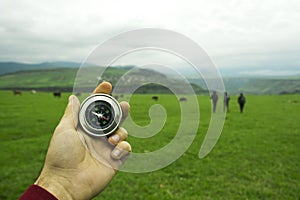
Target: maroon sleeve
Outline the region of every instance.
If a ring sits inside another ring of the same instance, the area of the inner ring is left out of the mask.
[[[58,199],[46,190],[41,187],[40,187],[36,185],[31,185],[24,193],[19,199],[20,200],[56,200]]]

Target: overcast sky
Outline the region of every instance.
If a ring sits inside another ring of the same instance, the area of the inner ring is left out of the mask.
[[[300,0],[208,0],[204,1],[198,0],[153,0],[149,1],[133,0],[110,1],[106,0],[78,0],[53,0],[49,1],[43,0],[0,0],[0,61],[40,62],[49,61],[70,61],[83,62],[96,46],[115,35],[135,29],[144,28],[162,28],[172,30],[185,35],[203,47],[209,55],[220,68],[239,67],[258,67],[290,68],[299,69],[300,61]]]

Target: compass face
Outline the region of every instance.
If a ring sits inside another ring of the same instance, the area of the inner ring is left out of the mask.
[[[110,96],[105,94],[95,94],[86,98],[81,105],[79,116],[79,122],[83,130],[87,133],[93,136],[105,136],[109,135],[115,131],[119,125],[122,117],[122,113],[121,108],[117,100]]]
[[[86,111],[86,117],[87,121],[93,128],[97,129],[101,128],[103,129],[107,127],[112,123],[114,114],[114,110],[113,110],[111,105],[104,101],[97,101],[89,105]]]

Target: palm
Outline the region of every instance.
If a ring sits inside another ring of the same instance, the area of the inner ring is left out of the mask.
[[[79,136],[82,135],[86,138],[87,136],[80,132],[81,131],[71,130],[65,130],[64,132],[60,133],[55,132],[48,150],[47,157],[45,164],[45,167],[56,170],[57,174],[59,168],[60,175],[70,180],[74,180],[70,183],[78,183],[75,185],[73,185],[74,190],[70,193],[75,194],[78,199],[81,199],[80,196],[86,196],[85,192],[89,194],[91,193],[95,195],[102,191],[105,187],[111,180],[115,174],[115,171],[112,167],[114,166],[108,166],[109,162],[99,162],[98,159],[107,159],[107,155],[106,152],[111,150],[108,145],[101,145],[102,151],[98,154],[99,158],[95,159],[95,158],[91,153],[84,145]],[[97,142],[105,142],[101,140]]]

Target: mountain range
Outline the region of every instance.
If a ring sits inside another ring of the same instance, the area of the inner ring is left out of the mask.
[[[45,87],[56,88],[65,88],[65,90],[70,90],[72,88],[76,74],[81,64],[74,62],[47,62],[35,64],[12,62],[0,62],[0,89],[23,88]],[[300,76],[295,68],[291,69],[285,69],[289,74],[293,69],[295,73],[291,73],[293,75],[278,76],[279,74],[276,76],[268,75],[268,70],[261,70],[254,68],[244,68],[242,69],[228,69],[221,71],[226,91],[232,94],[236,94],[240,92],[255,94],[279,94],[300,93]],[[107,71],[106,76],[101,78],[115,82],[125,73],[135,66],[114,66]],[[205,83],[200,77],[194,77],[186,71],[181,72],[186,76],[194,88],[200,93],[205,91],[206,87]],[[157,79],[158,80],[164,77],[170,80],[172,79],[171,75],[161,73],[153,70],[143,71],[145,69],[141,69],[143,74],[148,75],[142,78],[144,79],[151,78],[152,82]],[[95,76],[92,72],[89,76]],[[166,91],[161,88],[161,92]],[[278,73],[281,69],[277,69]],[[263,75],[265,71],[267,75]]]

